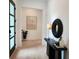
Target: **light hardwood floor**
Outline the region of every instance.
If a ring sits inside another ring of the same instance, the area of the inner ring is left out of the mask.
[[[31,40],[21,41],[23,42],[22,45],[22,49],[25,48],[30,48],[35,47],[42,46],[42,42],[41,39],[36,39],[38,40]]]
[[[42,46],[42,41],[40,40],[25,40],[27,41],[23,41],[22,46],[21,48],[16,49],[14,53],[13,54],[10,59],[48,59],[48,56],[46,54],[46,47]]]

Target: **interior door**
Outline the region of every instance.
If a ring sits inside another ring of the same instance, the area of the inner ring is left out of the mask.
[[[15,29],[15,5],[13,1],[11,0],[9,0],[9,50],[10,56],[11,56],[15,49],[15,38],[16,34]]]

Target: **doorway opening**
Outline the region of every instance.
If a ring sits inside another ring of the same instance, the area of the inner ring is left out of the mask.
[[[22,8],[22,20],[23,18],[22,22],[21,20],[22,28],[24,31],[28,31],[27,36],[24,40],[22,37],[22,47],[25,46],[25,47],[29,46],[33,47],[31,46],[42,45],[42,13],[43,15],[42,10],[33,8],[23,7]],[[29,43],[29,44],[28,45],[28,43]]]

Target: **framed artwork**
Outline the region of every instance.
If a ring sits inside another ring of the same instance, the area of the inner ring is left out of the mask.
[[[36,30],[37,28],[37,16],[26,16],[26,29],[29,30]]]

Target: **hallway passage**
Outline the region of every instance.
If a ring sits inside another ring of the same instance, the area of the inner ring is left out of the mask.
[[[46,54],[46,47],[42,46],[41,41],[42,40],[26,40],[25,42],[24,40],[22,44],[23,46],[15,51],[11,58],[12,59],[48,59],[48,56]]]

